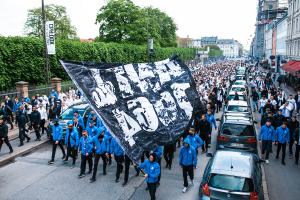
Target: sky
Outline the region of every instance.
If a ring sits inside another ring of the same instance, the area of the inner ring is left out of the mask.
[[[133,0],[134,3],[140,6],[150,6],[158,8],[166,13],[173,18],[178,27],[177,35],[181,37],[185,37],[189,36],[190,38],[199,39],[204,36],[217,36],[222,39],[235,39],[242,43],[245,48],[249,49],[252,37],[254,33],[255,27],[257,0]],[[85,39],[97,37],[99,26],[95,24],[96,15],[99,9],[105,4],[106,0],[44,0],[46,4],[56,4],[65,6],[70,17],[72,25],[76,27],[78,36]],[[5,36],[9,36],[24,35],[24,26],[27,16],[27,11],[32,8],[36,8],[41,6],[41,0],[0,0],[0,35]]]

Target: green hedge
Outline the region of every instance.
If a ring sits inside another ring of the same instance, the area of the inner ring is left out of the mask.
[[[43,41],[39,39],[30,37],[0,37],[0,88],[1,90],[14,87],[16,82],[20,80],[35,84],[45,83],[45,75],[43,53]],[[60,59],[78,61],[86,61],[128,63],[147,62],[148,59],[146,46],[141,46],[126,44],[107,43],[93,42],[91,43],[72,40],[58,40],[56,43],[56,55],[50,56],[50,61],[51,77],[58,77],[68,81],[68,77],[59,62]],[[195,54],[195,49],[179,48],[155,48],[154,60],[163,60],[175,54],[179,55],[184,60],[192,59]]]

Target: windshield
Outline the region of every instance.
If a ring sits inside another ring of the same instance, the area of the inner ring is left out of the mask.
[[[245,107],[237,105],[229,105],[228,104],[227,111],[234,112],[248,112],[248,107]]]
[[[236,136],[252,136],[254,135],[254,131],[252,126],[251,125],[235,124],[231,124],[224,123],[222,127],[222,134]]]
[[[243,82],[235,82],[234,85],[245,85],[245,83]]]
[[[253,192],[254,189],[252,180],[248,178],[239,177],[227,175],[217,174],[212,174],[209,181],[209,186],[214,188],[232,191],[241,192]]]
[[[232,91],[243,92],[245,91],[245,88],[243,87],[234,87],[233,86]]]
[[[72,120],[74,117],[74,113],[75,109],[71,108],[68,108],[66,111],[61,114],[60,119],[67,120]],[[80,116],[83,116],[84,112],[84,110],[77,110]]]
[[[235,96],[236,95],[230,95],[226,98],[229,100],[234,100]],[[239,99],[237,100],[245,100],[244,96],[238,95],[238,97]]]

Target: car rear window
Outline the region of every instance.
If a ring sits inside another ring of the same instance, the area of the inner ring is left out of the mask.
[[[72,108],[68,108],[65,112],[63,112],[60,118],[64,120],[72,120],[74,116],[74,111],[76,111]],[[84,112],[84,110],[80,110],[82,109],[78,110],[77,110],[80,116],[83,116]]]
[[[220,189],[239,192],[251,192],[254,190],[253,183],[252,179],[241,177],[227,175],[217,174],[212,174],[209,181],[209,186],[218,189]]]
[[[236,136],[254,136],[254,130],[252,126],[251,125],[235,124],[224,123],[222,127],[222,134]]]
[[[240,92],[244,92],[245,90],[245,88],[243,87],[233,87],[232,90],[235,91]]]
[[[235,95],[230,95],[226,98],[229,100],[233,100],[235,97]],[[245,100],[244,96],[238,95],[240,101],[241,100]]]
[[[228,105],[227,110],[227,111],[238,112],[248,112],[248,107],[245,107],[237,105]]]

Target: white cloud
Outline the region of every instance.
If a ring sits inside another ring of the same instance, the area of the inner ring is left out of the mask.
[[[177,34],[182,37],[186,37],[188,35],[193,38],[199,38],[202,36],[209,36],[213,35],[222,38],[233,38],[239,40],[243,45],[248,47],[250,42],[250,34],[253,34],[256,15],[256,7],[257,1],[253,0],[133,0],[137,5],[144,6],[151,6],[156,7],[164,11],[173,18],[178,26]],[[45,0],[46,4],[52,3],[66,6],[68,14],[69,14],[73,25],[77,28],[78,35],[82,38],[92,38],[98,35],[98,27],[95,23],[96,15],[101,6],[105,4],[105,0]],[[27,10],[41,5],[41,0],[1,0],[0,9],[0,35],[8,36],[9,35],[22,35],[24,25],[27,15]]]

